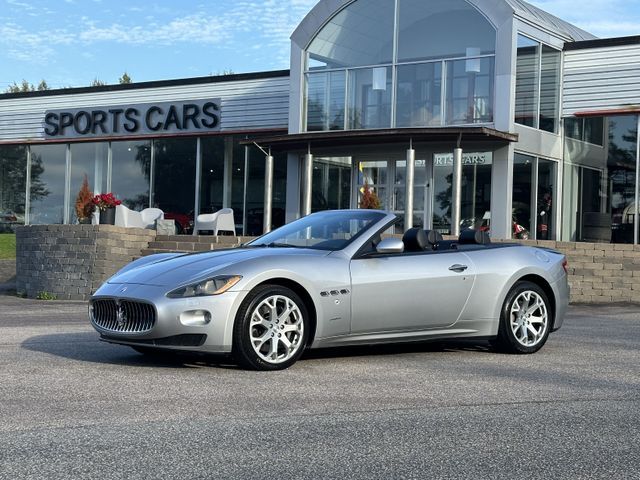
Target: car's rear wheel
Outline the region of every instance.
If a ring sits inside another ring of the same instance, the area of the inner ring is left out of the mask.
[[[264,285],[256,288],[246,298],[239,309],[234,326],[233,341],[233,351],[236,361],[243,367],[258,370],[279,370],[287,368],[297,361],[302,354],[308,338],[308,314],[304,303],[296,293],[288,288],[277,285]]]
[[[500,350],[511,353],[533,353],[539,350],[545,343],[549,335],[553,319],[549,301],[544,291],[536,284],[526,281],[520,281],[509,291],[502,308],[498,335],[493,343]]]

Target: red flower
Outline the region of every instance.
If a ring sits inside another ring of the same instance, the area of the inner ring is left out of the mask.
[[[92,200],[94,205],[101,210],[105,210],[108,208],[113,208],[122,203],[121,201],[115,198],[114,194],[110,192],[111,193],[100,194],[96,195]]]

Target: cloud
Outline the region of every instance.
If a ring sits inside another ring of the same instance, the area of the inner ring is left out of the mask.
[[[625,0],[528,0],[534,5],[597,36],[605,38],[640,34],[640,12],[637,7],[631,7],[629,2]]]

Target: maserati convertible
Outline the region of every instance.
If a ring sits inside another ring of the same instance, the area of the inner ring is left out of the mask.
[[[488,339],[495,348],[510,353],[534,353],[544,345],[550,333],[561,327],[568,303],[567,261],[561,253],[548,249],[511,244],[491,243],[486,231],[464,230],[458,239],[445,240],[437,232],[411,228],[401,237],[387,234],[398,220],[395,214],[374,210],[342,210],[313,213],[236,248],[198,253],[168,253],[145,256],[129,264],[104,283],[89,300],[89,319],[103,341],[129,346],[144,354],[172,351],[183,351],[230,354],[241,367],[260,370],[281,370],[294,364],[307,348],[460,338]]]

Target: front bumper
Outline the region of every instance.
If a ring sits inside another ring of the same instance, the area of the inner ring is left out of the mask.
[[[217,296],[176,299],[166,298],[167,287],[126,284],[113,284],[105,283],[92,297],[89,302],[89,317],[92,325],[101,336],[102,340],[112,343],[134,346],[156,347],[167,349],[219,353],[231,353],[233,321],[243,292],[233,292],[229,291]],[[105,328],[94,321],[92,304],[97,300],[114,300],[118,304],[124,301],[139,302],[152,305],[155,312],[155,321],[152,327],[144,331],[136,332],[128,332],[118,331],[118,328]],[[206,313],[207,322],[193,322],[194,312],[200,315]]]

